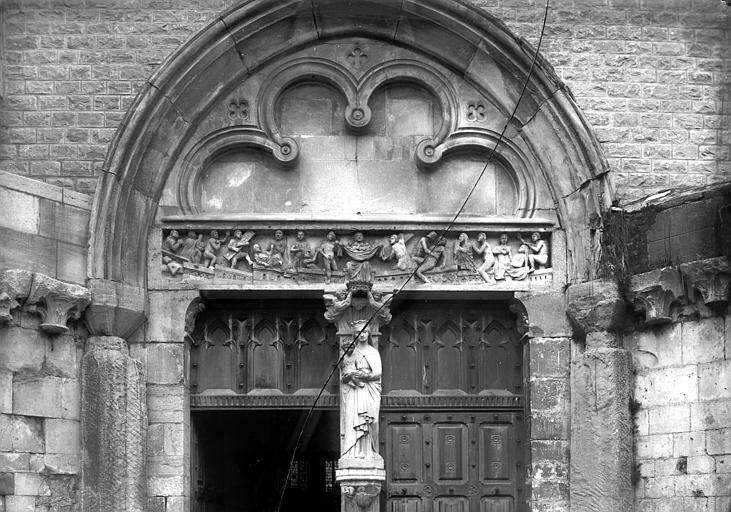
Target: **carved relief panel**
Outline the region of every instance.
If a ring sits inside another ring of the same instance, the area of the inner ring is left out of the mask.
[[[553,276],[550,258],[551,237],[545,226],[523,231],[480,231],[473,227],[440,235],[438,231],[426,231],[415,226],[403,226],[402,230],[386,230],[377,227],[365,230],[337,228],[333,230],[318,225],[313,229],[282,228],[274,230],[269,222],[263,230],[251,223],[224,230],[200,230],[166,229],[162,231],[161,259],[163,275],[193,283],[200,278],[227,281],[244,281],[250,283],[276,281],[284,287],[313,283],[340,283],[362,274],[375,283],[396,287],[408,281],[423,284],[472,284],[488,288],[497,287],[520,289],[550,286]]]

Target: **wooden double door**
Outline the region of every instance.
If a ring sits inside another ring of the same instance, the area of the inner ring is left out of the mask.
[[[381,497],[382,512],[519,512],[525,510],[526,431],[523,419],[524,357],[514,318],[505,303],[478,301],[406,301],[392,305],[393,321],[383,327],[379,347],[384,369],[379,435],[380,451],[386,462],[387,479]],[[339,511],[338,487],[333,481],[339,451],[337,381],[330,382],[320,403],[321,419],[304,426],[306,434],[296,457],[295,476],[286,477],[287,464],[308,405],[338,356],[334,329],[321,319],[321,304],[305,301],[222,303],[211,304],[199,318],[191,355],[193,392],[190,399],[202,435],[193,480],[194,510],[198,512],[220,512],[270,509],[270,498],[287,481],[287,490],[282,510],[300,510],[303,503],[310,502],[323,511]]]
[[[387,476],[382,509],[389,512],[513,512],[522,509],[524,468],[522,439],[522,413],[512,412],[464,411],[386,412],[382,424],[383,453],[386,462]]]

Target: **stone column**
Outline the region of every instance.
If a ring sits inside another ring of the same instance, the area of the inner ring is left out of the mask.
[[[82,468],[82,511],[87,512],[144,512],[146,505],[146,453],[147,413],[146,391],[142,364],[130,356],[126,337],[135,331],[144,319],[145,294],[142,290],[134,289],[110,281],[90,280],[92,302],[84,318],[92,335],[88,338],[81,366],[82,405],[81,410],[81,431],[83,453]]]
[[[145,497],[145,444],[147,424],[147,413],[142,364],[130,357],[126,341],[121,338],[110,336],[92,336],[87,341],[87,346],[82,361],[82,401],[81,416],[84,453],[82,468],[83,474],[82,507],[83,511],[128,512],[144,511]]]
[[[366,328],[370,336],[371,344],[377,351],[380,335],[380,327],[392,320],[388,306],[390,296],[372,289],[372,283],[359,281],[349,281],[345,287],[325,296],[325,301],[328,306],[325,315],[327,321],[337,324],[337,333],[341,355],[356,334],[363,328],[364,322],[370,322]],[[344,429],[351,428],[347,421],[341,395],[340,411],[341,421],[341,455],[336,473],[336,481],[341,485],[341,512],[379,512],[379,496],[385,477],[384,459],[378,453],[363,457],[348,456],[345,452],[348,448],[344,442],[346,434]],[[379,417],[372,418],[377,429]],[[343,371],[341,366],[341,387],[348,385],[342,382]]]
[[[630,407],[633,385],[631,354],[622,345],[621,336],[617,334],[625,319],[625,303],[619,294],[615,283],[607,281],[593,281],[572,286],[567,290],[568,312],[580,336],[585,336],[585,346],[575,344],[572,356],[571,375],[571,430],[570,507],[571,512],[610,512],[633,509],[633,491],[631,479],[633,458],[633,422]]]

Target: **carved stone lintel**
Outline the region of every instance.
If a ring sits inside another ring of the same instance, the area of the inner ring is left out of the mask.
[[[21,307],[21,300],[27,298],[30,294],[32,278],[33,274],[26,270],[11,269],[0,272],[0,324],[6,324],[12,321],[12,310]]]
[[[45,275],[36,273],[33,277],[30,294],[26,302],[31,305],[30,310],[40,315],[41,319],[40,329],[49,334],[60,334],[68,332],[67,321],[71,319],[78,319],[83,311],[89,304],[91,300],[91,294],[87,288],[77,285],[65,283]]]
[[[682,276],[679,270],[673,267],[664,268],[633,276],[631,283],[631,290],[626,294],[636,310],[645,312],[645,323],[649,325],[660,325],[673,321],[675,313],[674,307],[683,304],[686,300]]]
[[[692,291],[697,290],[701,295],[706,306],[713,308],[723,309],[728,304],[731,285],[731,266],[727,257],[718,257],[682,264],[680,269],[686,284],[689,296],[692,300],[693,295]]]

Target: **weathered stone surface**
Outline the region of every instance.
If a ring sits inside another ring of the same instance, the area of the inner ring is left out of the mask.
[[[624,322],[624,314],[627,306],[620,295],[616,282],[605,280],[596,280],[589,282],[571,285],[567,290],[567,314],[581,332],[587,333],[592,332],[615,331],[621,328]]]
[[[82,441],[86,456],[83,461],[84,477],[82,492],[82,504],[85,510],[102,512],[113,511],[144,510],[146,500],[145,459],[147,416],[142,364],[129,357],[125,340],[120,338],[92,336],[87,342],[87,350],[82,360],[82,381],[83,391],[82,414]]]
[[[520,292],[515,295],[524,305],[528,314],[529,324],[529,332],[532,337],[569,337],[573,335],[573,330],[566,313],[566,306],[565,297],[561,293],[538,295],[527,295]]]
[[[13,473],[0,472],[0,501],[2,496],[10,495],[15,494],[15,474]]]
[[[31,375],[14,379],[13,386],[13,412],[17,414],[41,417],[79,419],[79,407],[80,393],[78,380],[35,375]]]
[[[698,397],[702,400],[727,399],[731,399],[731,360],[726,359],[699,365],[698,368]]]
[[[624,344],[632,354],[634,367],[639,370],[659,368],[667,366],[678,366],[682,364],[683,350],[682,339],[683,323],[674,323],[650,330],[634,331],[624,335]]]
[[[16,475],[15,488],[15,495],[36,496],[50,496],[50,490],[46,483],[44,478],[40,475],[35,473],[17,473]]]
[[[185,348],[183,344],[174,344],[170,343],[158,344],[151,343],[145,346],[145,358],[143,362],[146,366],[146,377],[148,383],[159,384],[175,384],[183,382],[184,374],[185,370],[184,365],[184,352]]]
[[[185,315],[189,304],[200,295],[196,289],[189,291],[182,291],[171,296],[169,292],[160,292],[152,291],[148,293],[150,316],[146,329],[146,340],[152,342],[183,342],[185,335]]]
[[[572,421],[570,494],[572,511],[604,511],[631,510],[633,505],[633,493],[631,480],[633,423],[629,407],[632,385],[631,359],[627,350],[613,348],[601,348],[588,351],[572,363],[571,386],[571,415]]]
[[[532,338],[529,343],[530,363],[530,370],[531,376],[536,376],[541,378],[550,377],[568,377],[570,369],[571,341],[569,338]]]
[[[44,451],[44,444],[42,419],[38,418],[0,414],[0,430],[3,434],[0,438],[0,452],[29,452],[38,453]]]
[[[151,423],[175,423],[182,422],[184,414],[185,396],[185,388],[181,385],[151,385],[147,385],[147,401],[149,418]]]
[[[18,327],[10,327],[3,329],[3,341],[0,344],[0,368],[8,371],[17,372],[25,370],[40,370],[43,364],[45,357],[45,343],[38,331],[34,329],[25,329]]]
[[[714,317],[694,321],[684,322],[681,324],[682,328],[682,360],[683,364],[696,364],[722,360],[724,357],[724,348],[723,344],[724,332],[724,318]]]
[[[54,454],[77,455],[81,453],[80,434],[80,422],[78,421],[59,419],[45,419],[45,445],[47,454]]]
[[[635,399],[642,404],[656,406],[695,402],[698,397],[698,373],[695,366],[687,366],[683,367],[672,367],[660,369],[646,373],[636,375],[635,390]]]
[[[39,199],[31,195],[8,189],[0,188],[0,226],[19,231],[32,234],[37,234],[39,227]]]

